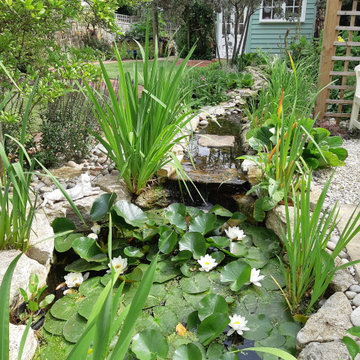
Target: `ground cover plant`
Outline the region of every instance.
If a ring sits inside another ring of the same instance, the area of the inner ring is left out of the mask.
[[[273,346],[295,353],[295,336],[300,327],[292,318],[284,298],[272,278],[276,278],[277,284],[285,285],[276,255],[281,250],[277,238],[271,231],[246,224],[242,213],[232,213],[217,205],[207,213],[195,208],[174,203],[164,210],[144,212],[136,206],[121,200],[116,202],[114,194],[100,195],[91,208],[91,217],[95,223],[90,234],[77,233],[73,224],[63,217],[53,222],[54,232],[75,231],[70,235],[56,238],[56,250],[62,252],[75,252],[80,258],[65,267],[71,273],[65,277],[67,285],[66,295],[57,301],[47,313],[43,332],[44,340],[47,344],[42,350],[47,354],[56,354],[63,358],[71,351],[84,330],[94,304],[110,280],[112,274],[107,274],[111,258],[108,254],[109,243],[104,240],[112,234],[111,246],[113,267],[120,272],[120,279],[125,281],[121,309],[132,303],[140,280],[156,253],[160,253],[156,267],[154,282],[141,314],[135,324],[135,334],[128,352],[128,358],[149,359],[152,352],[160,358],[189,359],[236,359],[237,345],[241,337],[255,342],[255,346],[264,347]],[[225,332],[229,333],[231,345],[224,346]],[[84,281],[84,274],[88,270],[92,276]],[[110,216],[113,225],[107,223]],[[238,320],[242,326],[236,326]]]

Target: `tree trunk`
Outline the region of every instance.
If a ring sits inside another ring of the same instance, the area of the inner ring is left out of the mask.
[[[233,52],[231,61],[231,65],[233,65],[236,63],[236,59],[238,44],[238,30],[242,13],[239,13],[239,9],[237,3],[234,8],[235,11],[234,12],[235,19],[234,20],[234,41]]]
[[[238,55],[242,56],[245,52],[246,45],[248,32],[250,21],[250,20],[252,13],[248,12],[246,17],[244,27],[244,31],[242,35],[240,44],[241,44],[240,54]]]
[[[152,23],[153,31],[154,50],[154,52],[156,48],[156,44],[158,45],[159,26],[159,17],[158,10],[157,1],[152,1],[152,11],[153,25]],[[155,55],[157,55],[156,53]]]

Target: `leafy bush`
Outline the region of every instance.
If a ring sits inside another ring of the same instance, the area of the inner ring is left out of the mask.
[[[261,65],[266,65],[267,63],[267,59],[265,55],[260,51],[255,52],[251,53],[246,53],[241,56],[238,57],[236,62],[236,66],[237,66],[239,72],[241,72],[248,66],[253,66],[257,67]]]
[[[244,87],[251,87],[253,84],[253,80],[250,72],[244,75],[236,72],[232,72],[227,69],[219,68],[219,64],[213,64],[208,67],[195,67],[190,70],[184,80],[185,85],[187,83],[193,85],[193,93],[192,97],[196,101],[195,106],[200,107],[206,105],[215,105],[228,99],[227,90]]]
[[[36,155],[43,162],[45,166],[55,166],[59,161],[74,160],[80,160],[87,154],[92,138],[88,130],[96,131],[97,127],[97,121],[95,116],[91,109],[90,103],[86,100],[81,92],[71,92],[58,98],[53,102],[48,104],[45,113],[41,114],[42,121],[41,130],[42,133],[40,153]]]
[[[105,60],[112,60],[114,59],[114,55],[113,50],[111,44],[109,44],[109,42],[102,38],[98,38],[95,33],[87,32],[82,38],[83,43],[85,47],[88,47],[92,49],[96,52],[97,56],[97,57],[101,57]]]

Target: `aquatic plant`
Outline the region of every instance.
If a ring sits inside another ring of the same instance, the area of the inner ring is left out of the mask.
[[[101,104],[98,99],[101,95],[97,93],[85,82],[88,97],[94,105],[94,110],[102,131],[101,135],[92,132],[96,138],[105,148],[108,156],[115,164],[127,186],[135,194],[139,194],[156,172],[166,164],[172,162],[180,177],[185,175],[175,155],[171,153],[172,147],[188,135],[184,131],[186,126],[195,114],[191,115],[190,106],[186,101],[189,90],[187,86],[181,86],[181,80],[188,61],[194,49],[192,49],[180,66],[176,66],[176,60],[170,64],[169,57],[160,65],[156,54],[152,63],[149,62],[149,29],[147,25],[145,48],[139,45],[143,61],[142,81],[144,88],[141,95],[139,91],[139,83],[137,63],[134,64],[134,74],[125,73],[121,59],[117,49],[115,49],[119,70],[119,92],[115,93],[110,79],[102,62],[100,63],[103,79],[106,85],[110,100],[107,106],[105,99]]]
[[[284,197],[287,223],[286,232],[282,228],[282,238],[284,242],[288,261],[285,265],[285,277],[287,292],[287,301],[294,315],[300,312],[306,314],[310,311],[315,303],[324,293],[337,270],[348,267],[360,261],[355,261],[339,266],[335,266],[335,258],[360,231],[360,225],[356,225],[360,217],[360,211],[355,209],[348,221],[331,255],[326,250],[326,246],[335,228],[339,214],[339,210],[336,203],[330,210],[323,209],[324,202],[332,177],[326,182],[313,211],[310,211],[310,197],[311,171],[307,177],[303,177],[301,182],[300,193],[296,193],[292,187],[292,196],[293,206],[289,205],[287,196]],[[289,193],[290,187],[286,186],[284,190],[285,195]],[[294,220],[291,226],[290,217],[293,213]],[[302,304],[309,295],[309,300],[307,304]]]

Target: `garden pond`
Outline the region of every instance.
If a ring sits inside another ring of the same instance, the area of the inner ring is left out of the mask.
[[[273,355],[240,354],[236,350],[251,346],[269,346],[295,353],[296,335],[301,327],[293,320],[279,287],[285,285],[279,261],[281,250],[279,240],[273,232],[263,227],[248,224],[244,215],[239,212],[232,212],[216,204],[207,212],[175,203],[164,209],[144,212],[138,207],[123,200],[115,202],[115,197],[110,194],[103,194],[95,201],[90,216],[97,225],[90,234],[74,233],[56,238],[55,243],[58,258],[77,259],[65,267],[66,272],[81,273],[77,282],[67,281],[66,295],[59,298],[46,314],[44,326],[41,332],[44,344],[41,354],[42,359],[64,359],[83,333],[95,302],[110,279],[106,239],[109,233],[108,220],[110,213],[113,221],[112,252],[114,266],[120,259],[121,275],[114,288],[113,293],[125,281],[121,303],[121,310],[132,302],[142,277],[156,253],[160,253],[156,267],[154,282],[141,314],[135,323],[135,336],[127,355],[128,359],[247,359],[276,359]],[[77,231],[69,219],[59,218],[52,223],[55,233],[71,230]],[[239,314],[242,325],[238,328],[234,319]],[[84,281],[86,272],[91,276]],[[239,329],[231,334],[231,329]]]

